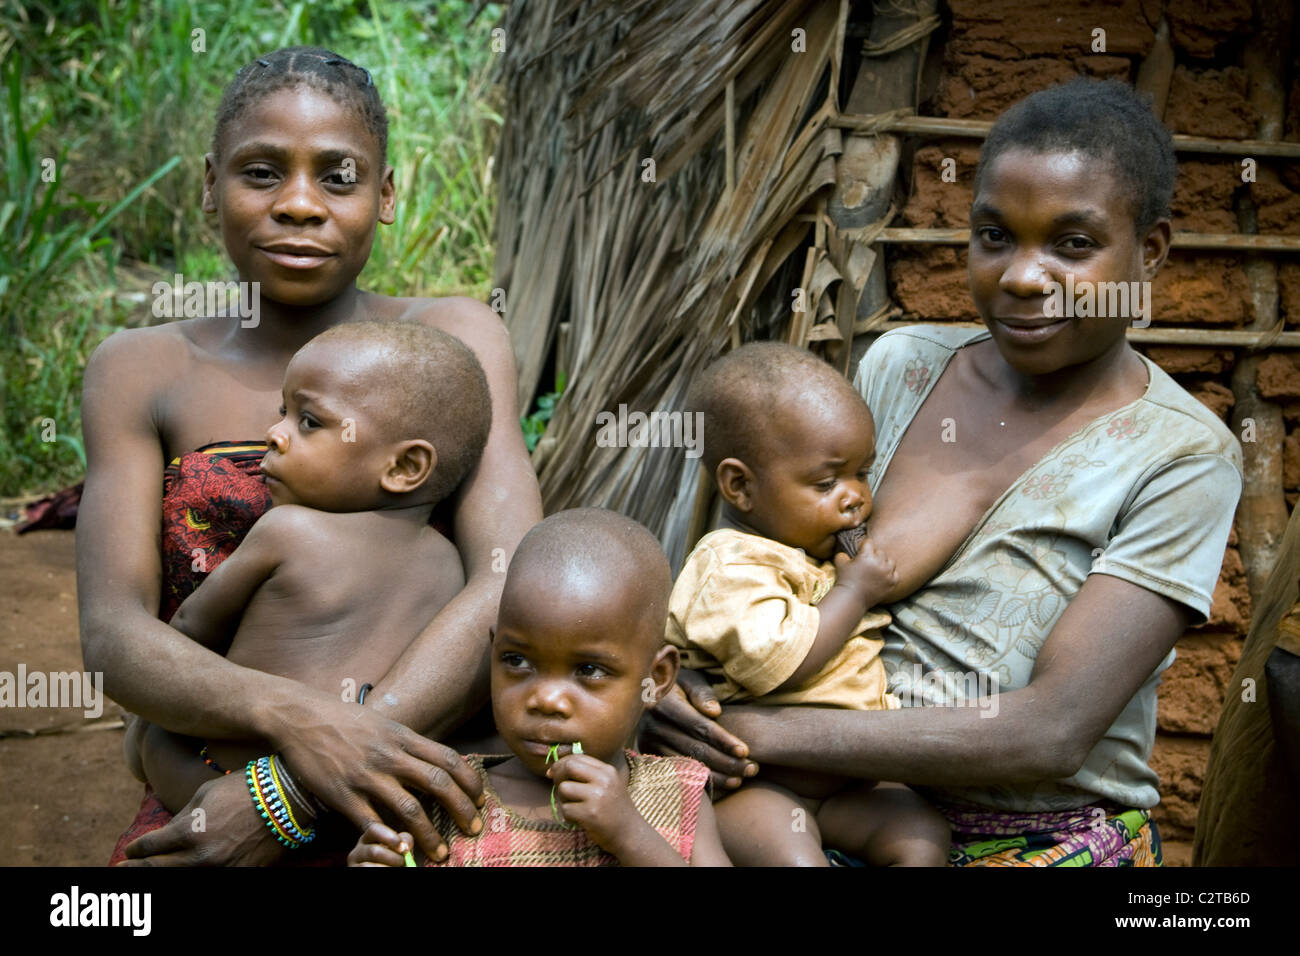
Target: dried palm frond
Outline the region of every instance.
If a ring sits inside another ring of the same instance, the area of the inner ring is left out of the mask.
[[[597,417],[601,412],[681,410],[687,386],[706,363],[755,332],[753,316],[777,314],[756,304],[774,278],[799,275],[805,312],[788,312],[792,294],[783,289],[787,325],[776,332],[794,343],[839,347],[844,367],[859,294],[873,256],[862,242],[836,232],[825,211],[842,135],[833,123],[847,4],[768,0],[742,0],[724,7],[690,0],[644,0],[624,5],[582,0],[513,3],[506,16],[507,48],[502,65],[507,104],[497,163],[501,184],[496,285],[507,290],[506,318],[518,357],[521,410],[537,391],[560,323],[567,323],[565,389],[535,459],[547,512],[582,505],[608,506],[634,517],[660,536],[676,565],[682,556],[692,512],[699,510],[698,463],[681,448],[598,446]],[[733,187],[727,188],[726,103],[736,104]]]

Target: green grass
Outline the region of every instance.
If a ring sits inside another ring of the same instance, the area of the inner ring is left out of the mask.
[[[462,294],[485,300],[490,291],[494,208],[489,165],[501,116],[488,79],[492,64],[490,35],[501,8],[490,5],[471,26],[471,0],[374,5],[367,0],[256,3],[235,7],[211,0],[74,0],[28,3],[0,0],[0,55],[5,61],[5,103],[0,115],[4,146],[0,192],[0,411],[0,498],[52,490],[77,479],[84,469],[79,410],[82,371],[90,351],[117,327],[153,321],[147,307],[122,295],[180,271],[189,279],[227,278],[231,270],[215,230],[198,207],[204,163],[220,93],[239,65],[281,45],[311,44],[329,47],[372,70],[390,117],[390,157],[398,187],[397,222],[382,228],[360,284],[392,296]],[[54,160],[55,182],[43,181],[49,158]],[[192,49],[202,29],[202,52]]]
[[[563,393],[566,384],[564,373],[560,372],[557,376],[555,391],[537,396],[534,411],[521,417],[521,426],[523,430],[526,447],[529,453],[533,452],[543,436],[554,412],[555,405]]]

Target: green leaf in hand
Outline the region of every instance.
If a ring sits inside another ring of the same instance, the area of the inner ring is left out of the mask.
[[[550,802],[553,813],[553,816],[557,823],[564,823],[557,805],[555,794],[555,785],[553,785],[550,796]],[[549,764],[559,760],[559,744],[553,744],[550,748],[547,754],[546,763]],[[580,742],[574,742],[572,745],[572,753],[580,755],[584,753]]]

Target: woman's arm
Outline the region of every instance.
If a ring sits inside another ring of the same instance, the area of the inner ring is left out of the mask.
[[[757,761],[869,779],[901,780],[909,783],[950,786],[1000,784],[1070,777],[1078,771],[1088,754],[1195,618],[1190,608],[1121,579],[1093,573],[1064,612],[1041,649],[1028,686],[990,698],[989,707],[916,707],[893,711],[867,712],[811,708],[728,707],[720,723],[747,742]]]
[[[95,351],[86,369],[82,410],[88,473],[79,509],[76,533],[78,592],[83,656],[87,670],[104,673],[105,692],[131,712],[179,733],[224,737],[255,736],[260,702],[276,696],[278,684],[292,683],[234,665],[157,620],[161,577],[159,539],[164,454],[154,414],[159,368],[184,364],[184,350],[156,329],[118,333]]]
[[[366,707],[439,739],[480,709],[487,699],[489,631],[495,624],[506,569],[521,538],[543,517],[539,487],[524,444],[516,407],[517,377],[508,332],[498,315],[479,302],[458,298],[443,300],[436,327],[457,337],[473,350],[485,372],[492,399],[492,425],[481,460],[458,490],[454,519],[454,539],[466,571],[466,587],[443,608],[367,697]]]

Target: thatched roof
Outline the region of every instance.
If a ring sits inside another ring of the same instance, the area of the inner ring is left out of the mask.
[[[698,464],[680,448],[598,447],[597,416],[601,411],[680,409],[689,381],[730,344],[756,337],[838,342],[851,336],[858,298],[871,257],[861,236],[840,235],[825,213],[841,148],[841,131],[832,125],[848,3],[742,0],[723,9],[691,0],[642,0],[625,5],[586,0],[514,3],[506,15],[506,119],[498,154],[500,189],[496,285],[507,290],[506,316],[519,360],[520,408],[553,385],[541,379],[558,335],[557,363],[568,385],[534,457],[547,510],[599,504],[623,511],[659,534],[676,565],[681,559],[697,495]],[[793,311],[789,288],[803,288],[806,311]],[[848,272],[858,281],[838,282]]]

